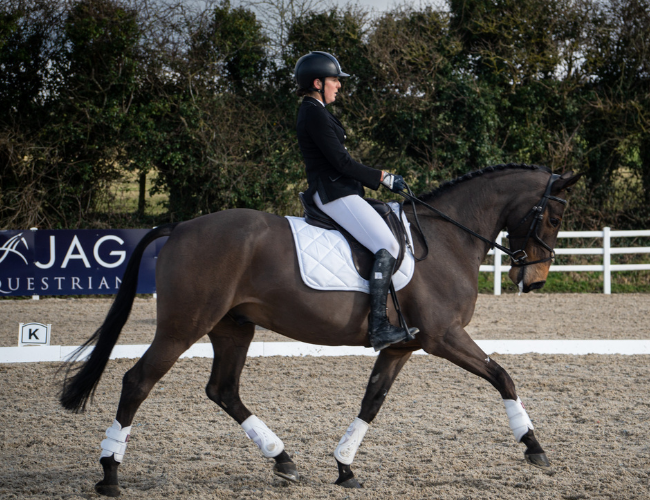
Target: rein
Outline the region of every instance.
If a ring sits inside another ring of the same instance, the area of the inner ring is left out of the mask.
[[[439,216],[444,220],[451,223],[464,231],[486,243],[492,248],[497,248],[511,258],[513,267],[522,267],[554,260],[555,256],[555,251],[541,239],[538,234],[539,224],[543,219],[543,213],[550,199],[566,205],[566,200],[550,195],[553,183],[561,176],[557,174],[551,174],[543,196],[540,200],[515,227],[515,230],[525,222],[530,216],[534,215],[523,246],[514,251],[479,234],[443,213],[415,196],[408,185],[406,185],[407,192],[399,191],[399,195],[412,202],[415,221],[426,248],[424,255],[420,258],[415,257],[419,262],[427,258],[429,251],[428,243],[421,227],[415,206],[419,203]],[[525,249],[531,237],[551,253],[549,257],[526,263],[528,256]]]

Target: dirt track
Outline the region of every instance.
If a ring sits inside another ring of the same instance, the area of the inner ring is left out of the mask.
[[[650,294],[623,294],[615,295],[593,294],[533,294],[504,296],[479,295],[474,316],[467,330],[476,339],[650,339]],[[78,299],[6,300],[0,301],[0,346],[17,346],[18,323],[37,322],[52,324],[52,345],[78,345],[87,339],[102,322],[113,300],[107,299]],[[119,344],[146,344],[152,341],[155,330],[155,299],[136,299],[131,316],[119,339]],[[286,341],[290,340],[273,333],[263,330],[257,333],[255,341]],[[201,341],[208,341],[206,336]]]
[[[356,415],[374,359],[370,358],[249,358],[242,378],[242,396],[247,405],[282,438],[304,476],[298,485],[289,485],[271,475],[272,462],[266,461],[240,427],[205,397],[204,388],[211,367],[208,359],[181,359],[151,393],[136,417],[128,450],[120,472],[124,498],[279,498],[302,499],[348,498],[535,499],[648,498],[650,494],[650,363],[649,356],[494,356],[510,372],[557,474],[549,476],[523,463],[523,446],[514,442],[500,398],[489,384],[440,359],[415,355],[402,371],[352,465],[366,489],[359,491],[340,490],[332,484],[337,474],[332,452],[344,430]],[[0,498],[97,498],[92,486],[100,477],[99,444],[115,413],[123,373],[133,365],[133,360],[110,361],[90,410],[81,416],[66,413],[57,406],[54,363],[0,365],[0,417],[3,423],[0,453]],[[649,295],[539,295],[524,297],[480,297],[476,315],[470,329],[475,338],[648,338]],[[71,345],[82,341],[97,326],[110,303],[104,300],[0,301],[1,345],[16,345],[17,321],[40,321],[53,323],[53,344]],[[122,343],[148,343],[153,333],[153,301],[139,300]],[[280,339],[274,334],[261,331],[256,340]]]

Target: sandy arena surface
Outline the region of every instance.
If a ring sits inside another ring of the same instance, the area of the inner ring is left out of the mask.
[[[479,295],[474,316],[467,330],[476,339],[650,339],[650,294],[553,294],[531,293],[519,296],[512,294],[499,296]],[[51,345],[78,345],[85,341],[101,324],[112,302],[112,298],[92,299],[49,299],[37,300],[0,300],[0,347],[17,346],[18,323],[37,322],[52,325]],[[156,300],[136,298],[129,321],[122,332],[118,344],[147,344],[151,342],[155,333]],[[266,330],[258,330],[254,341],[287,341],[291,340]],[[206,335],[200,342],[209,341]]]
[[[558,355],[493,356],[510,373],[535,425],[536,433],[556,471],[550,476],[524,463],[523,445],[515,444],[499,394],[484,381],[443,360],[427,356],[415,356],[406,364],[358,452],[352,468],[366,488],[358,491],[344,490],[332,485],[337,475],[332,452],[347,426],[356,416],[374,359],[364,357],[314,358],[249,358],[243,373],[241,391],[244,402],[281,437],[303,476],[299,484],[289,484],[271,475],[272,461],[266,460],[237,424],[204,395],[211,359],[181,359],[153,390],[137,414],[121,472],[122,498],[258,499],[386,499],[648,499],[650,495],[650,356],[559,356]],[[99,444],[116,411],[123,374],[134,364],[134,360],[110,361],[89,411],[76,416],[61,409],[57,402],[57,363],[0,364],[0,441],[0,498],[99,498],[92,486],[100,479]],[[556,295],[532,294],[528,296],[480,296],[470,331],[475,338],[648,338],[650,295]],[[18,321],[37,321],[53,323],[53,344],[74,345],[82,341],[100,324],[111,301],[50,299],[38,301],[0,301],[0,346],[16,345]],[[121,343],[148,343],[154,332],[154,301],[138,299]],[[281,340],[276,334],[260,331],[255,340]]]

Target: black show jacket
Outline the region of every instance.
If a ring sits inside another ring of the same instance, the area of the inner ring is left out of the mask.
[[[349,195],[364,195],[364,186],[375,190],[379,188],[381,176],[381,170],[366,166],[353,160],[344,146],[346,135],[342,124],[316,99],[305,96],[299,109],[297,123],[297,135],[300,149],[305,162],[309,188],[305,195],[310,204],[316,191],[324,204]]]

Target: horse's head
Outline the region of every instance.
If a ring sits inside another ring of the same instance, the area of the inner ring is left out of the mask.
[[[555,246],[563,215],[566,205],[566,195],[570,188],[578,181],[582,174],[575,175],[571,172],[567,172],[560,176],[554,174],[549,178],[543,193],[535,192],[536,194],[524,193],[518,198],[517,208],[509,216],[507,222],[511,250],[517,251],[517,260],[511,262],[512,266],[509,272],[510,279],[525,293],[543,287],[547,278],[550,267],[555,255],[553,250]]]

